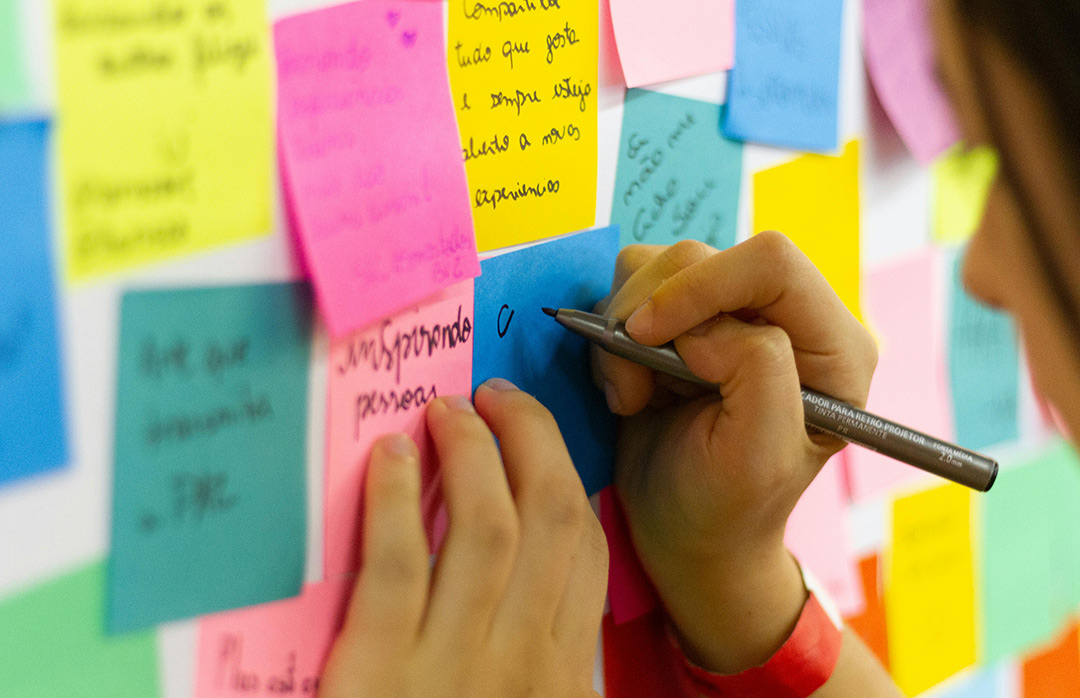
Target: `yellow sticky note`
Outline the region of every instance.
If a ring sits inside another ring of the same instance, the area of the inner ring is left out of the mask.
[[[885,595],[890,669],[900,688],[909,696],[918,694],[974,663],[976,658],[975,598],[970,518],[971,502],[970,490],[951,484],[895,500],[892,514],[892,543],[887,552]]]
[[[175,0],[165,4],[151,0],[58,0],[55,6],[56,53],[59,85],[59,134],[66,269],[69,280],[97,276],[268,233],[271,227],[271,194],[273,158],[271,88],[267,20],[264,0]]]
[[[853,141],[848,143],[841,157],[807,155],[779,166],[756,173],[753,178],[754,196],[753,228],[755,232],[774,230],[784,233],[808,256],[826,278],[847,307],[856,317],[860,317],[858,143]]]
[[[978,147],[967,151],[962,145],[957,145],[934,163],[932,171],[934,211],[933,234],[935,241],[948,244],[964,243],[976,230],[981,220],[990,188],[997,171],[997,158],[994,150],[987,147]]]
[[[482,251],[517,244],[589,227],[595,223],[597,151],[598,10],[596,3],[585,0],[521,0],[512,2],[470,2],[450,3],[448,53],[449,72],[469,185],[478,249]]]

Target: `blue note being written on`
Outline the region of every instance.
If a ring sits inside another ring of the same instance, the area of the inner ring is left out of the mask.
[[[838,145],[838,104],[843,0],[740,0],[736,5],[736,26],[735,65],[729,76],[727,109],[723,124],[724,133],[731,138],[799,150],[822,152],[835,151]]]
[[[980,304],[963,289],[960,279],[960,259],[953,263],[948,335],[950,380],[954,411],[957,443],[967,449],[978,449],[999,443],[1019,438],[1019,361],[1017,341],[1013,325],[1008,316]]]
[[[670,245],[684,239],[695,239],[720,249],[734,245],[742,169],[742,143],[723,138],[718,128],[721,109],[719,105],[638,89],[630,89],[626,95],[611,222],[620,226],[622,246],[637,243]]]
[[[308,369],[311,337],[311,295],[307,284],[268,285],[134,292],[124,295],[121,312],[111,555],[109,559],[109,632],[122,632],[176,619],[288,597],[299,593],[304,570],[306,527],[305,447]]]
[[[473,377],[474,388],[491,377],[505,378],[535,397],[553,413],[587,492],[591,495],[611,483],[616,418],[609,411],[604,397],[591,380],[588,341],[568,331],[542,312],[541,307],[589,310],[610,291],[618,247],[617,226],[580,233],[484,260],[481,264],[482,275],[476,279]]]
[[[0,121],[0,296],[0,485],[66,465],[68,455],[63,404],[63,385],[59,353],[49,211],[47,162],[50,125],[44,121]]]

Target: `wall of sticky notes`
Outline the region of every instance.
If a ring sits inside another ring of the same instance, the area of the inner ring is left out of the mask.
[[[694,0],[332,1],[322,0],[0,0],[0,695],[194,698],[314,694],[357,568],[364,460],[379,434],[403,430],[418,439],[423,461],[423,518],[434,550],[447,529],[438,468],[423,428],[423,408],[436,395],[467,393],[489,376],[507,376],[542,399],[556,416],[609,538],[612,566],[596,689],[618,698],[664,682],[637,653],[658,600],[638,562],[611,488],[615,421],[589,377],[586,346],[539,314],[540,305],[589,308],[607,292],[620,246],[696,239],[723,249],[767,227],[784,231],[807,253],[878,340],[881,358],[868,407],[895,420],[1001,458],[1004,469],[992,494],[978,496],[867,451],[848,448],[829,462],[792,514],[786,543],[910,696],[1032,698],[1080,694],[1080,466],[1033,391],[1009,319],[976,304],[959,285],[958,264],[995,170],[992,152],[965,150],[934,72],[926,0]]]

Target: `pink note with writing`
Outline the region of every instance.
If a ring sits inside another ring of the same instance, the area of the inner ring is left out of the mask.
[[[947,377],[944,321],[942,316],[945,278],[944,260],[934,248],[926,248],[919,253],[867,270],[864,286],[864,306],[867,319],[878,341],[879,359],[871,385],[867,407],[870,412],[941,439],[951,440],[955,437]],[[869,450],[854,446],[847,449],[851,496],[856,501],[881,494],[890,488],[932,480],[932,475]]]
[[[425,406],[438,395],[471,395],[473,336],[473,281],[468,279],[413,307],[332,343],[329,360],[327,431],[324,510],[325,550],[325,575],[328,579],[359,569],[362,515],[362,486],[371,449],[378,437],[391,432],[407,432],[420,447],[423,479],[423,512],[429,539],[435,548],[445,527],[435,457],[426,432]]]
[[[848,447],[828,461],[819,474],[803,494],[788,520],[785,538],[786,545],[802,566],[811,572],[827,591],[842,615],[848,616],[862,612],[865,602],[850,534],[847,527],[843,477],[843,459],[852,448]]]
[[[731,69],[734,58],[734,35],[735,17],[734,0],[666,0],[662,4],[650,0],[610,0],[610,12],[622,71],[628,88]]]
[[[336,635],[341,626],[354,583],[350,578],[306,585],[298,597],[202,617],[199,622],[195,698],[266,698],[286,695],[315,697],[318,681]]]
[[[607,539],[610,560],[609,565],[608,598],[614,624],[626,623],[646,614],[659,604],[656,593],[636,554],[622,507],[613,487],[609,486],[600,492],[600,520]]]
[[[864,25],[864,48],[867,68],[881,103],[908,149],[920,164],[926,165],[959,140],[960,134],[947,96],[937,78],[929,17],[929,0],[866,0],[863,5]]]
[[[293,216],[320,305],[332,336],[338,337],[396,311],[454,283],[479,274],[467,185],[447,74],[442,5],[438,3],[368,0],[351,2],[283,19],[274,25],[278,78],[279,138]]]

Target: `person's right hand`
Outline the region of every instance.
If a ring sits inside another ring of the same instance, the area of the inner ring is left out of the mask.
[[[806,596],[798,569],[783,545],[785,523],[797,500],[822,466],[843,444],[830,436],[807,434],[799,384],[863,407],[878,354],[872,336],[849,312],[817,269],[785,236],[767,231],[720,253],[700,243],[686,242],[670,247],[629,246],[620,253],[611,295],[600,304],[597,311],[625,321],[633,339],[652,346],[671,341],[694,374],[721,386],[718,394],[685,394],[671,379],[594,348],[594,374],[606,392],[611,409],[622,416],[615,481],[636,549],[691,657],[711,670],[735,673],[768,659],[790,631]]]

